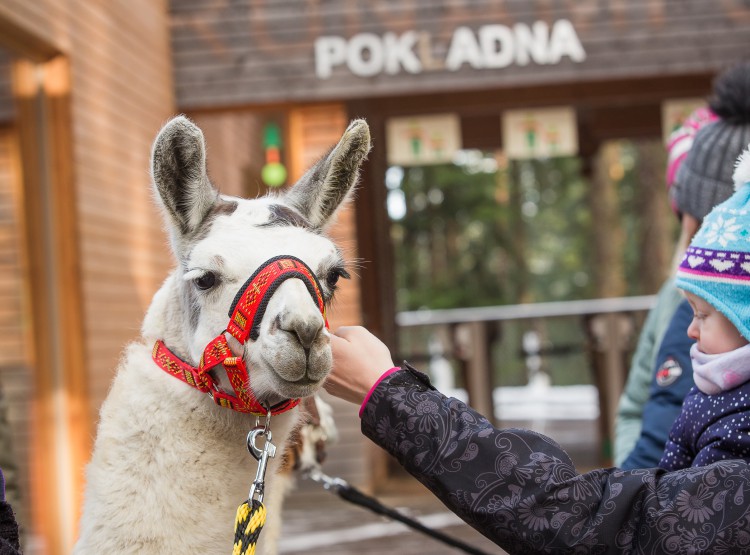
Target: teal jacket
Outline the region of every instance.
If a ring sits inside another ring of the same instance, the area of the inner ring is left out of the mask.
[[[658,294],[656,303],[647,316],[632,359],[626,384],[619,401],[615,427],[614,460],[615,466],[620,466],[632,451],[641,434],[644,407],[648,399],[655,370],[657,353],[670,322],[680,303],[684,298],[674,284],[674,279],[670,278],[662,286]]]
[[[643,424],[640,436],[632,451],[619,467],[623,469],[648,468],[657,466],[662,458],[673,424],[680,414],[684,399],[694,384],[690,349],[695,341],[687,335],[687,330],[693,318],[693,311],[687,300],[683,299],[677,309],[661,343],[655,365],[657,369],[652,378],[649,398],[643,408]]]

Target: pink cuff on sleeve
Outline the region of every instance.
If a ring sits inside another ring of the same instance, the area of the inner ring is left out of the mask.
[[[365,397],[358,414],[361,419],[361,417],[365,406],[368,402],[373,392],[381,382],[385,378],[395,372],[401,369],[401,368],[397,366],[390,369],[383,373],[380,377],[370,389]]]

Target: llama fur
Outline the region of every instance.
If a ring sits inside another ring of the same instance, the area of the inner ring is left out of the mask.
[[[177,264],[155,295],[144,319],[141,338],[127,346],[100,414],[94,450],[86,472],[86,486],[79,538],[73,555],[195,553],[225,555],[232,552],[235,510],[246,499],[258,465],[246,448],[246,436],[258,418],[218,406],[208,396],[162,371],[151,358],[154,341],[161,340],[179,357],[196,367],[206,344],[226,328],[231,300],[248,277],[265,261],[280,254],[301,258],[317,274],[326,303],[331,301],[337,276],[344,275],[342,253],[323,233],[340,205],[347,199],[371,144],[366,122],[354,120],[338,144],[286,193],[250,200],[220,195],[207,178],[203,133],[189,120],[181,115],[167,123],[156,138],[152,154],[154,183]],[[321,387],[331,367],[329,336],[315,302],[300,279],[287,279],[272,295],[261,323],[259,338],[242,345],[229,336],[229,345],[248,365],[251,388],[260,400],[270,405],[284,399],[311,396]],[[281,519],[281,502],[288,487],[288,476],[274,483],[282,458],[279,453],[269,463],[264,486],[268,520],[256,549],[258,554],[275,553]],[[272,442],[281,450],[300,419],[299,407],[271,418]],[[206,291],[196,285],[209,273],[216,276],[216,283]],[[232,394],[223,371],[216,377],[221,388]]]

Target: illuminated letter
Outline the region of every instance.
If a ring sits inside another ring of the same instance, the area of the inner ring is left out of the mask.
[[[383,38],[383,43],[385,54],[385,72],[392,75],[397,74],[402,66],[409,73],[416,74],[421,72],[422,66],[413,49],[418,39],[418,35],[416,31],[408,31],[399,37],[392,33],[386,33]]]
[[[544,64],[548,63],[547,56],[549,29],[546,23],[542,21],[538,21],[533,24],[533,30],[526,25],[521,23],[514,25],[513,29],[515,34],[516,58],[516,64],[523,66],[528,65],[530,57],[535,62],[539,64]]]
[[[446,60],[446,68],[451,71],[457,71],[463,64],[467,62],[475,69],[481,69],[483,65],[482,57],[480,49],[473,32],[468,27],[458,27],[455,31],[453,35]]]
[[[585,60],[586,56],[585,52],[574,28],[570,21],[564,19],[555,22],[551,31],[548,59],[549,63],[558,63],[563,55],[568,55],[573,62],[581,62]]]
[[[479,28],[479,37],[484,59],[485,68],[501,68],[506,67],[512,63],[514,55],[514,49],[513,36],[510,29],[506,26],[500,25],[489,25]]]
[[[347,64],[352,73],[361,77],[367,77],[375,75],[383,70],[384,57],[383,46],[380,39],[377,35],[370,33],[363,33],[353,36],[349,42],[347,56]],[[367,57],[364,52],[368,52]]]
[[[344,63],[346,56],[346,42],[343,38],[335,36],[324,36],[316,39],[314,43],[316,76],[320,79],[326,79],[330,78],[334,66]]]

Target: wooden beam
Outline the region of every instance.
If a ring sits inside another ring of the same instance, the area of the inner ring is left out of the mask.
[[[73,170],[72,132],[70,108],[70,70],[67,58],[57,57],[44,64],[36,64],[27,60],[15,62],[13,70],[14,94],[17,108],[20,161],[23,185],[22,203],[28,300],[33,343],[31,354],[35,394],[31,400],[32,443],[30,452],[32,525],[35,532],[43,534],[48,554],[55,555],[70,552],[76,533],[83,488],[83,469],[91,450],[91,425],[88,411],[79,268],[76,194]]]
[[[363,260],[360,272],[361,282],[361,302],[363,323],[367,328],[389,346],[394,357],[398,357],[398,338],[395,321],[395,286],[393,252],[389,231],[390,223],[386,208],[386,188],[384,184],[384,178],[387,167],[385,140],[385,119],[378,113],[372,110],[366,101],[348,104],[349,119],[364,117],[368,122],[374,147],[362,169],[360,176],[360,182],[355,201],[358,257]]]
[[[73,131],[71,108],[71,69],[68,57],[59,56],[44,64],[44,96],[46,107],[49,154],[50,158],[49,195],[55,226],[49,239],[56,256],[55,286],[58,309],[56,328],[59,332],[62,390],[66,395],[63,418],[67,420],[67,441],[59,447],[67,451],[70,461],[69,490],[65,493],[70,514],[71,538],[77,537],[78,522],[83,500],[84,468],[90,457],[92,446],[91,432],[92,424],[89,412],[88,393],[88,376],[84,342],[82,278],[80,266],[77,193],[74,168]]]
[[[36,34],[9,18],[0,15],[0,46],[4,47],[16,55],[32,62],[42,63],[50,60],[59,54],[59,50],[41,38]]]
[[[38,94],[39,86],[34,63],[24,60],[13,64],[13,81],[18,127],[21,173],[23,184],[23,214],[21,219],[25,242],[26,279],[31,317],[32,341],[33,397],[31,401],[31,440],[29,460],[31,489],[30,494],[31,533],[46,531],[44,539],[47,545],[60,544],[60,528],[49,524],[57,520],[55,515],[59,501],[57,489],[54,484],[54,478],[48,470],[50,458],[48,454],[50,446],[54,444],[54,433],[51,424],[55,418],[53,397],[54,387],[52,376],[48,371],[39,371],[51,363],[52,353],[38,347],[50,344],[51,331],[49,326],[36,324],[46,321],[43,306],[46,300],[44,261],[45,244],[38,225],[43,209],[43,159],[38,145],[42,144],[40,130],[38,126],[41,107]]]

